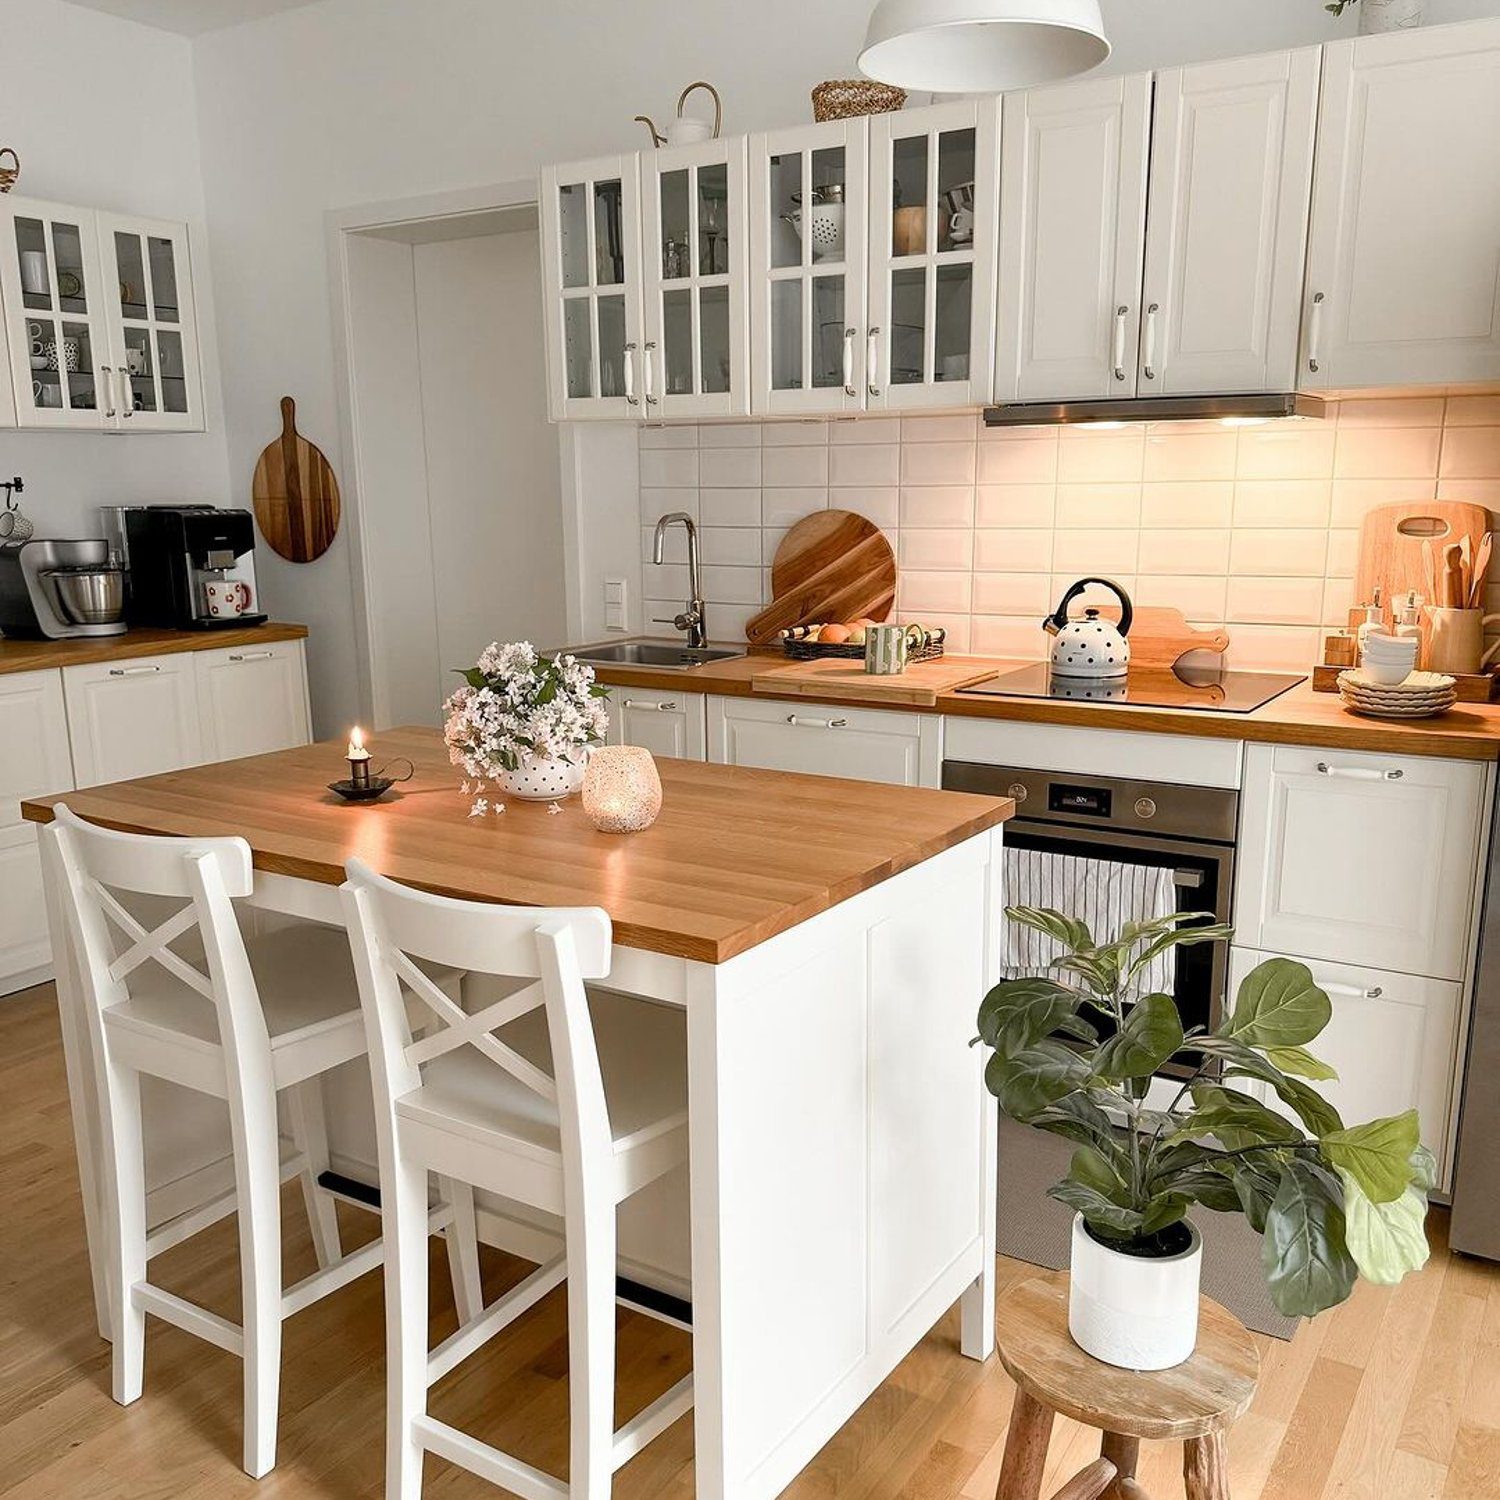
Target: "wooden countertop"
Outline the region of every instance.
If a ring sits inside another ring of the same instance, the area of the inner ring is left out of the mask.
[[[28,801],[22,807],[28,821],[47,822],[52,803],[63,800],[82,817],[124,831],[180,835],[240,835],[251,845],[256,869],[329,884],[343,882],[345,861],[356,855],[392,878],[456,897],[522,905],[600,905],[612,917],[617,943],[706,962],[722,962],[1014,815],[1011,800],[659,758],[665,805],[656,826],[638,835],[596,833],[573,798],[555,815],[543,804],[508,798],[505,814],[472,819],[438,731],[407,727],[372,737],[375,765],[402,755],[414,761],[416,775],[381,803],[343,804],[325,786],[345,772],[342,742],[332,742]]]
[[[1184,735],[1255,742],[1296,744],[1386,753],[1492,761],[1500,758],[1500,704],[1459,704],[1446,713],[1423,721],[1381,721],[1347,713],[1337,694],[1313,693],[1310,679],[1249,714],[967,695],[953,691],[939,693],[935,706],[901,705],[899,712],[927,712],[1019,722]],[[597,677],[608,685],[806,702],[806,696],[755,691],[751,678],[765,670],[765,655],[757,654],[685,670],[596,665]],[[986,667],[989,676],[1027,663],[1022,660],[953,655],[943,660]],[[820,692],[820,701],[858,707],[881,706]]]
[[[303,625],[273,622],[233,629],[183,630],[137,626],[120,635],[52,640],[24,640],[0,636],[0,674],[46,670],[150,656],[306,639],[309,630]]]

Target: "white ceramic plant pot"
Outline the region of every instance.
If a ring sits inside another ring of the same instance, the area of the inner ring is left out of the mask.
[[[501,771],[497,779],[499,785],[507,795],[530,800],[558,800],[578,792],[582,785],[587,765],[587,751],[579,751],[572,761],[556,758],[526,758],[516,771]]]
[[[1074,1341],[1090,1355],[1110,1365],[1133,1370],[1160,1370],[1180,1364],[1192,1354],[1197,1338],[1202,1244],[1197,1229],[1188,1224],[1192,1239],[1189,1248],[1172,1257],[1150,1258],[1127,1255],[1107,1247],[1089,1235],[1081,1214],[1073,1222],[1069,1326]]]
[[[1358,0],[1360,19],[1359,30],[1361,34],[1374,34],[1420,27],[1425,21],[1425,0]]]

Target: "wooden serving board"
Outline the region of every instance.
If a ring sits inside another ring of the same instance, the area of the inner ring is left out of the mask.
[[[939,695],[997,675],[993,660],[945,656],[936,660],[911,664],[901,675],[867,674],[861,661],[830,659],[806,662],[777,663],[770,657],[765,669],[755,671],[750,679],[754,692],[867,701],[875,704],[935,707]]]
[[[1221,654],[1229,648],[1230,636],[1226,629],[1202,630],[1189,625],[1182,611],[1170,607],[1136,606],[1128,638],[1132,667],[1172,667],[1187,653],[1200,650]],[[1103,606],[1099,613],[1118,622],[1122,612],[1119,606]]]
[[[885,621],[894,605],[897,574],[895,556],[884,534],[868,519],[840,509],[816,512],[795,524],[782,539],[772,564],[772,603],[747,623],[746,637],[753,646],[773,642],[781,630],[812,623],[840,623],[862,618]]]
[[[321,451],[296,431],[294,399],[283,396],[281,403],[283,424],[281,435],[264,449],[257,464],[252,485],[252,497],[257,523],[268,545],[280,556],[292,562],[312,562],[328,550],[338,530],[341,507],[339,488],[333,469]]]
[[[1375,587],[1380,587],[1387,620],[1392,599],[1413,589],[1429,603],[1435,603],[1423,552],[1423,539],[1431,541],[1436,567],[1441,571],[1443,548],[1468,537],[1471,555],[1477,555],[1482,540],[1492,525],[1490,512],[1484,507],[1470,502],[1436,501],[1385,505],[1368,511],[1362,523],[1353,598],[1356,605],[1372,600]]]

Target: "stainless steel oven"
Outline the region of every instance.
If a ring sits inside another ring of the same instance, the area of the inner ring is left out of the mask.
[[[1162,873],[1154,883],[1169,910],[1202,912],[1225,924],[1230,920],[1238,796],[1233,790],[1011,768],[948,759],[943,766],[942,785],[948,789],[1015,798],[1018,815],[1004,826],[1006,846],[1065,858],[1070,855]],[[1216,1025],[1221,1015],[1227,975],[1227,943],[1214,942],[1175,949],[1173,992],[1185,1028]]]

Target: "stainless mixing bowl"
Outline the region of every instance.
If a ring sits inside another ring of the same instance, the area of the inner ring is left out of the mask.
[[[78,566],[51,570],[44,575],[55,587],[62,610],[72,623],[80,625],[116,624],[122,617],[124,605],[124,575],[121,569],[102,566]]]

